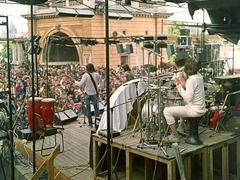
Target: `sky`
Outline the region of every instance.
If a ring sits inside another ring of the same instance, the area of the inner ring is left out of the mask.
[[[192,22],[196,22],[200,23],[204,22],[206,23],[210,23],[210,20],[208,15],[206,11],[200,10],[195,11],[193,18],[193,20],[188,11],[188,9],[186,5],[181,7],[182,8],[178,7],[178,5],[170,3],[171,4],[167,3],[167,11],[175,14],[169,18],[167,19],[170,20],[183,21]],[[205,16],[203,19],[203,15]]]
[[[11,24],[11,21],[17,28],[19,33],[20,32],[27,32],[27,20],[20,15],[27,14],[28,10],[28,5],[10,4],[0,3],[0,15],[8,16],[9,24]]]

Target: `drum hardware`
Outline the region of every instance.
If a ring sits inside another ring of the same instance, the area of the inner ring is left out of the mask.
[[[142,135],[141,136],[140,143],[141,144],[136,147],[143,149],[144,148],[153,148],[153,149],[157,148],[160,150],[162,150],[165,155],[168,156],[168,155],[162,145],[161,136],[163,135],[160,133],[164,132],[162,129],[162,122],[163,120],[160,113],[162,109],[161,108],[160,98],[161,96],[161,88],[162,80],[160,77],[158,80],[158,87],[160,88],[155,88],[157,98],[158,116],[158,127],[156,124],[153,120],[155,120],[156,116],[156,114],[154,114],[151,118],[151,122],[150,120],[150,116],[148,116],[148,120],[146,124],[144,126],[140,126],[142,134],[144,132],[145,133],[147,137],[147,139],[146,141],[144,140]],[[152,102],[151,106],[151,110],[147,112],[153,112],[153,108],[154,102]],[[158,131],[159,135],[159,139],[157,140],[155,140],[155,136],[157,133]],[[149,106],[148,107],[149,109]],[[145,132],[144,131],[145,129]]]
[[[224,130],[224,131],[228,131],[223,127],[223,122],[224,118],[220,120],[222,121],[220,122],[219,114],[218,115],[218,119],[216,127],[214,133],[210,134],[209,137],[211,137],[215,134],[220,130],[220,128]],[[220,110],[222,112],[224,110],[226,103],[227,100],[229,96],[239,94],[240,92],[240,91],[235,91],[237,92],[228,93],[225,98],[224,102]],[[217,112],[219,113],[219,111]]]
[[[214,93],[215,95],[216,90],[214,86],[215,85],[209,84],[211,83],[206,83],[204,82],[205,97],[211,97]]]

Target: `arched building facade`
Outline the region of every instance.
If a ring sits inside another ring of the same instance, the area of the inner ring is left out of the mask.
[[[33,34],[39,34],[41,37],[39,44],[42,49],[41,53],[39,55],[39,62],[44,64],[46,61],[51,65],[62,65],[68,63],[80,63],[82,66],[91,61],[96,66],[105,66],[106,53],[105,52],[105,16],[103,11],[95,8],[93,17],[88,17],[76,16],[72,17],[72,14],[68,13],[60,14],[58,8],[45,8],[38,6],[34,7]],[[121,8],[117,9],[109,9],[109,35],[111,40],[117,40],[114,42],[110,42],[109,51],[110,67],[115,67],[119,64],[128,63],[131,67],[145,64],[149,62],[153,64],[160,62],[159,57],[157,57],[153,54],[151,54],[151,61],[148,53],[144,53],[145,50],[140,48],[143,42],[133,42],[132,37],[151,35],[156,39],[158,34],[167,34],[167,26],[163,26],[163,20],[165,20],[172,14],[166,13],[166,8],[157,9],[155,5],[150,4],[146,12],[138,10],[130,14]],[[64,8],[81,10],[83,6],[74,4],[73,6],[69,5],[70,0],[63,4]],[[119,39],[123,45],[123,51],[119,53],[117,50],[116,45]],[[30,14],[22,16],[28,19],[28,31],[30,35],[30,27],[31,23]],[[132,53],[126,52],[126,44],[130,44],[131,42],[133,49]],[[83,40],[94,40],[98,43],[93,45],[83,43]],[[142,2],[135,2],[134,6],[140,6]],[[120,15],[117,19],[113,14],[114,13]],[[125,19],[122,15],[129,15]]]

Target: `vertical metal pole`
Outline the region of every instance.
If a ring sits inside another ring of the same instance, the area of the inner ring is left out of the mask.
[[[10,150],[11,166],[11,178],[12,180],[16,179],[14,177],[15,172],[14,174],[14,160],[13,149],[14,145],[13,140],[13,133],[12,133],[13,131],[12,126],[13,122],[12,117],[12,108],[11,87],[10,74],[11,68],[9,52],[9,33],[8,20],[8,16],[4,16],[6,17],[6,25],[7,31],[6,29],[7,37],[7,51],[8,67],[8,87],[9,103],[8,101],[9,105],[9,107],[10,115],[9,113],[10,118],[9,122],[11,127],[10,142],[10,146],[11,146]]]
[[[41,96],[40,95],[39,93],[39,89],[38,76],[38,66],[37,57],[37,53],[35,53],[35,59],[36,73],[36,85],[37,93],[37,97]]]
[[[112,179],[112,175],[111,158],[111,152],[110,135],[110,99],[109,81],[109,20],[108,1],[105,1],[105,35],[106,59],[106,72],[107,90],[107,162],[108,176],[108,180],[110,180]]]
[[[31,23],[31,44],[32,50],[31,55],[32,71],[32,123],[33,131],[32,129],[33,143],[33,173],[37,172],[36,171],[36,161],[35,152],[36,154],[35,149],[35,131],[36,133],[35,128],[35,117],[34,112],[35,114],[34,97],[35,93],[34,82],[34,47],[33,30],[33,0],[30,0],[30,11],[31,19],[30,17]]]

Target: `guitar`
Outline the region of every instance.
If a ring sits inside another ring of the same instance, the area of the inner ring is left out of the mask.
[[[117,75],[115,75],[117,74],[112,71],[114,70],[111,70],[111,74],[118,80],[121,81],[120,77]]]

